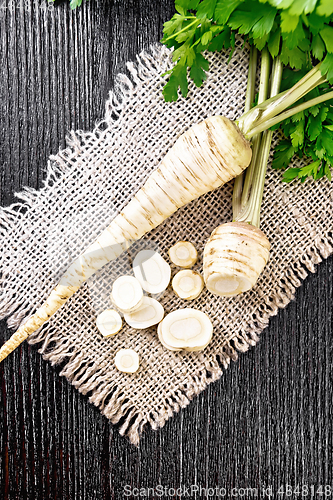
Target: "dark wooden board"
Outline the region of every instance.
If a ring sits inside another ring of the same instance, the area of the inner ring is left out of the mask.
[[[172,488],[187,487],[210,488],[210,498],[219,498],[213,488],[226,488],[219,497],[232,498],[232,488],[235,497],[254,498],[255,492],[245,488],[259,488],[258,498],[264,498],[261,488],[270,486],[275,493],[286,484],[303,489],[303,498],[326,498],[333,487],[332,461],[332,346],[333,258],[321,263],[316,274],[309,276],[297,292],[295,300],[271,320],[258,345],[233,363],[224,375],[158,431],[146,430],[139,448],[134,447],[80,394],[26,342],[0,365],[0,499],[103,499],[138,498],[138,490],[127,496],[131,488]],[[134,60],[136,53],[161,39],[162,23],[174,13],[173,0],[156,1],[140,0],[84,0],[84,7],[72,13],[66,1],[47,13],[43,8],[43,0],[25,2],[1,0],[0,18],[0,123],[1,135],[0,152],[1,206],[7,206],[16,200],[14,194],[24,186],[41,188],[48,156],[64,146],[64,139],[70,129],[91,129],[104,112],[104,104],[117,73],[125,70],[125,61]],[[149,498],[180,498],[170,490],[163,496],[143,489]],[[182,490],[183,498],[205,498],[203,490],[197,493]],[[11,335],[3,320],[0,335],[1,343]],[[295,492],[291,495],[274,495],[274,498],[299,498]],[[323,494],[317,489],[323,485]]]

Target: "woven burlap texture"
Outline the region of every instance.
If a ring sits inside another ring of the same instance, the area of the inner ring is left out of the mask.
[[[48,324],[30,338],[30,343],[39,343],[42,356],[53,364],[61,364],[63,375],[116,425],[122,435],[127,435],[132,443],[138,444],[143,428],[148,422],[155,430],[209,384],[218,379],[231,360],[236,360],[238,352],[244,352],[258,341],[258,335],[268,323],[270,317],[291,300],[296,288],[317,263],[332,252],[333,190],[328,180],[282,183],[281,174],[268,167],[262,211],[261,227],[272,244],[269,262],[255,287],[250,291],[234,298],[219,298],[205,291],[189,305],[208,313],[214,325],[213,341],[200,353],[172,352],[164,348],[158,340],[155,327],[139,331],[125,325],[118,335],[104,339],[95,326],[96,316],[104,309],[110,307],[110,289],[115,277],[132,272],[131,260],[140,248],[155,248],[168,260],[167,249],[179,240],[191,240],[201,255],[204,245],[214,228],[232,218],[231,202],[233,182],[183,207],[159,227],[131,247],[128,252],[106,266],[85,284],[51,319]],[[110,222],[145,181],[180,135],[192,125],[212,115],[221,114],[233,120],[242,114],[246,87],[248,55],[240,43],[228,65],[228,54],[209,54],[210,70],[206,83],[199,89],[190,84],[188,99],[181,98],[175,103],[165,103],[161,92],[166,78],[161,76],[171,66],[170,51],[159,45],[140,55],[135,63],[128,63],[128,76],[120,75],[106,105],[105,117],[92,132],[73,132],[66,148],[50,158],[44,187],[39,192],[28,188],[16,195],[21,202],[0,211],[1,249],[1,284],[0,317],[8,317],[9,326],[16,329],[44,300],[72,260],[84,250]],[[139,354],[141,363],[138,372],[132,375],[120,373],[114,366],[115,353],[121,348],[134,348]],[[169,289],[159,297],[167,313],[178,308],[188,307],[189,303],[180,299]],[[194,268],[202,272],[202,257]]]

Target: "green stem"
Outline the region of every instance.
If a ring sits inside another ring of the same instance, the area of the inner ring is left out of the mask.
[[[261,136],[259,133],[254,139],[253,149],[253,153],[250,165],[246,171],[245,181],[244,184],[241,201],[242,209],[248,201],[249,196],[253,180],[254,172],[256,166],[257,160],[261,145]],[[267,49],[262,50],[260,77],[258,96],[258,103],[260,104],[266,100],[268,95],[269,80],[270,76],[271,64],[269,53]]]
[[[290,90],[290,89],[282,92],[271,98],[266,100],[265,102],[261,104],[257,104],[256,108],[258,108],[258,110],[264,110],[268,108],[271,103],[276,102],[278,98],[279,99],[287,94]],[[302,94],[300,98],[303,97],[309,92],[315,88],[320,84],[325,82],[327,78],[323,77],[322,76],[322,81],[318,82],[311,87],[307,88],[306,93],[305,91],[302,97]],[[245,116],[245,114],[241,117]]]
[[[249,63],[248,76],[246,93],[244,109],[246,112],[250,110],[255,96],[255,87],[257,68],[257,61],[258,51],[255,47],[251,46],[250,50]],[[233,219],[235,219],[241,210],[241,201],[243,185],[244,173],[243,173],[236,177],[234,184],[232,204],[233,208]]]
[[[194,19],[196,20],[189,24],[179,31],[171,35],[167,38],[163,40],[163,44],[164,43],[171,39],[176,37],[181,33],[188,30],[188,28],[196,24],[200,24],[200,20],[199,20],[194,16],[188,16],[187,15],[186,20],[190,19]]]
[[[286,92],[282,93],[275,99],[271,99],[260,105],[253,108],[248,112],[241,116],[237,122],[239,127],[248,139],[255,135],[253,131],[259,129],[264,130],[268,129],[267,122],[274,118],[295,103],[309,92],[322,83],[326,81],[326,78],[321,75],[320,64],[314,68],[290,89]]]
[[[266,129],[262,136],[259,154],[255,163],[253,172],[253,176],[247,201],[242,211],[235,220],[241,222],[246,222],[259,228],[260,222],[260,211],[262,202],[267,165],[272,139],[272,131]],[[270,93],[271,96],[278,95],[282,77],[283,66],[279,58],[276,58],[274,62],[272,73],[272,79]]]
[[[333,99],[333,91],[323,94],[322,94],[322,95],[300,104],[290,109],[271,119],[264,122],[263,124],[256,127],[251,130],[247,137],[250,138],[255,136],[262,131],[272,127],[282,121],[294,115],[311,107],[331,99]]]
[[[256,134],[252,131],[258,127],[263,126],[263,130],[269,129],[268,123],[276,118],[278,114],[282,112],[291,105],[299,100],[316,87],[326,80],[322,77],[313,81],[311,79],[308,84],[309,86],[304,90],[304,86],[300,89],[293,95],[288,96],[280,102],[277,102],[278,105],[273,109],[267,110],[267,112],[263,112],[261,116],[255,123],[255,126],[245,135],[248,139],[254,136]],[[277,120],[277,124],[280,120]]]
[[[257,69],[258,52],[257,48],[251,46],[250,51],[249,67],[248,76],[247,91],[246,89],[245,103],[244,107],[245,113],[251,109],[254,99],[255,95],[255,88]]]
[[[267,130],[262,135],[260,153],[257,160],[251,193],[247,203],[244,209],[237,219],[240,222],[246,222],[257,227],[260,227],[260,212],[262,201],[264,186],[264,182],[267,168],[267,164],[271,145],[272,135],[272,131]]]
[[[308,73],[283,95],[278,99],[273,104],[266,107],[262,114],[261,119],[268,119],[284,110],[285,109],[301,98],[312,89],[325,80],[322,76],[318,65],[316,68],[314,68]]]

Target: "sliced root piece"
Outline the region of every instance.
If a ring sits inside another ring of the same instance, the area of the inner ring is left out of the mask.
[[[119,332],[122,327],[122,321],[121,317],[118,312],[112,309],[107,309],[98,315],[96,322],[97,327],[102,335],[105,337],[109,337],[114,335]]]
[[[205,247],[203,261],[204,280],[209,291],[216,295],[229,297],[240,294],[252,288],[256,282],[267,262],[269,257],[270,244],[267,238],[261,230],[247,223],[235,222],[231,222],[220,226],[214,230]]]
[[[184,268],[189,268],[193,266],[196,262],[198,257],[197,251],[193,244],[187,241],[179,241],[169,249],[169,256],[172,262],[177,266]]]
[[[172,281],[172,286],[174,291],[180,298],[188,300],[192,300],[198,297],[203,289],[204,285],[204,281],[201,275],[195,271],[189,270],[182,270],[177,273],[174,277]]]
[[[175,351],[179,351],[183,349],[181,348],[175,348],[166,344],[163,338],[162,333],[162,325],[163,321],[160,323],[159,324],[157,329],[158,337],[163,346],[167,348],[168,350]]]
[[[167,287],[170,281],[171,275],[171,269],[168,263],[164,260],[160,254],[152,250],[143,250],[138,253],[134,259],[133,264],[133,270],[136,277],[144,290],[152,294],[157,294],[163,292]]]
[[[116,353],[115,360],[115,364],[118,370],[122,372],[129,373],[134,373],[138,370],[139,366],[139,356],[135,350],[131,349],[122,349]]]
[[[164,309],[162,305],[156,300],[150,297],[144,296],[140,308],[132,313],[128,313],[124,314],[124,318],[128,325],[134,328],[139,329],[143,329],[148,328],[154,325],[159,323],[163,319],[164,313]]]
[[[122,312],[131,312],[139,308],[142,302],[143,298],[143,291],[140,283],[135,277],[131,276],[122,276],[114,281],[112,288],[111,299],[117,308]]]
[[[196,351],[204,349],[209,343],[212,337],[213,327],[211,321],[207,315],[201,311],[190,308],[185,308],[174,311],[166,316],[160,324],[160,330],[159,337],[164,346],[175,350],[184,349],[188,351]]]

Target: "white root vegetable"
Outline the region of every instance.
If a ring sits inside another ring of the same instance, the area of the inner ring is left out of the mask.
[[[232,121],[222,116],[215,116],[195,125],[179,138],[160,164],[159,168],[152,173],[144,185],[122,211],[90,246],[73,262],[44,303],[28,321],[19,328],[0,350],[0,362],[31,334],[39,328],[80,288],[81,284],[107,263],[115,259],[129,247],[131,243],[159,225],[179,208],[206,193],[221,186],[239,174],[249,165],[252,154],[250,144]]]
[[[162,327],[162,322],[158,325],[157,329],[158,337],[162,345],[168,349],[168,350],[175,351],[180,351],[183,349],[181,348],[175,348],[166,344],[163,338],[161,329]]]
[[[197,251],[193,244],[187,241],[179,241],[169,249],[169,256],[172,262],[177,266],[184,268],[190,268],[196,263],[198,256]]]
[[[160,324],[158,330],[159,339],[164,346],[171,350],[179,350],[183,349],[189,351],[197,351],[202,350],[208,345],[212,338],[213,328],[212,322],[206,314],[201,311],[191,308],[186,308],[174,311],[167,315]]]
[[[159,323],[163,319],[164,313],[164,309],[162,305],[156,300],[150,297],[144,296],[142,303],[139,309],[131,313],[124,314],[124,318],[128,325],[134,328],[139,329],[143,329],[148,328]]]
[[[115,365],[118,370],[125,373],[134,373],[138,370],[139,366],[139,356],[135,350],[131,349],[122,349],[116,353],[115,360]]]
[[[114,335],[119,332],[122,327],[122,321],[121,317],[118,312],[112,309],[107,309],[98,315],[96,322],[97,327],[102,335],[105,337],[109,337]]]
[[[217,295],[228,297],[240,294],[252,288],[256,282],[267,262],[269,257],[270,244],[267,238],[261,230],[256,227],[246,223],[240,222],[231,222],[222,225],[215,229],[205,246],[204,252],[203,263],[204,280],[209,291]]]
[[[197,272],[187,269],[178,272],[174,277],[172,281],[172,287],[176,294],[181,298],[187,300],[192,300],[198,297],[203,289],[204,285],[204,281],[201,275]]]
[[[114,281],[112,288],[111,296],[111,300],[115,305],[121,312],[126,313],[134,311],[140,307],[142,303],[143,299],[143,291],[140,283],[135,277],[131,276],[121,276]]]
[[[170,281],[171,275],[171,269],[169,264],[165,261],[161,255],[153,250],[143,250],[137,254],[133,261],[133,268],[134,274],[144,290],[152,294],[157,294],[163,292],[167,287]]]

